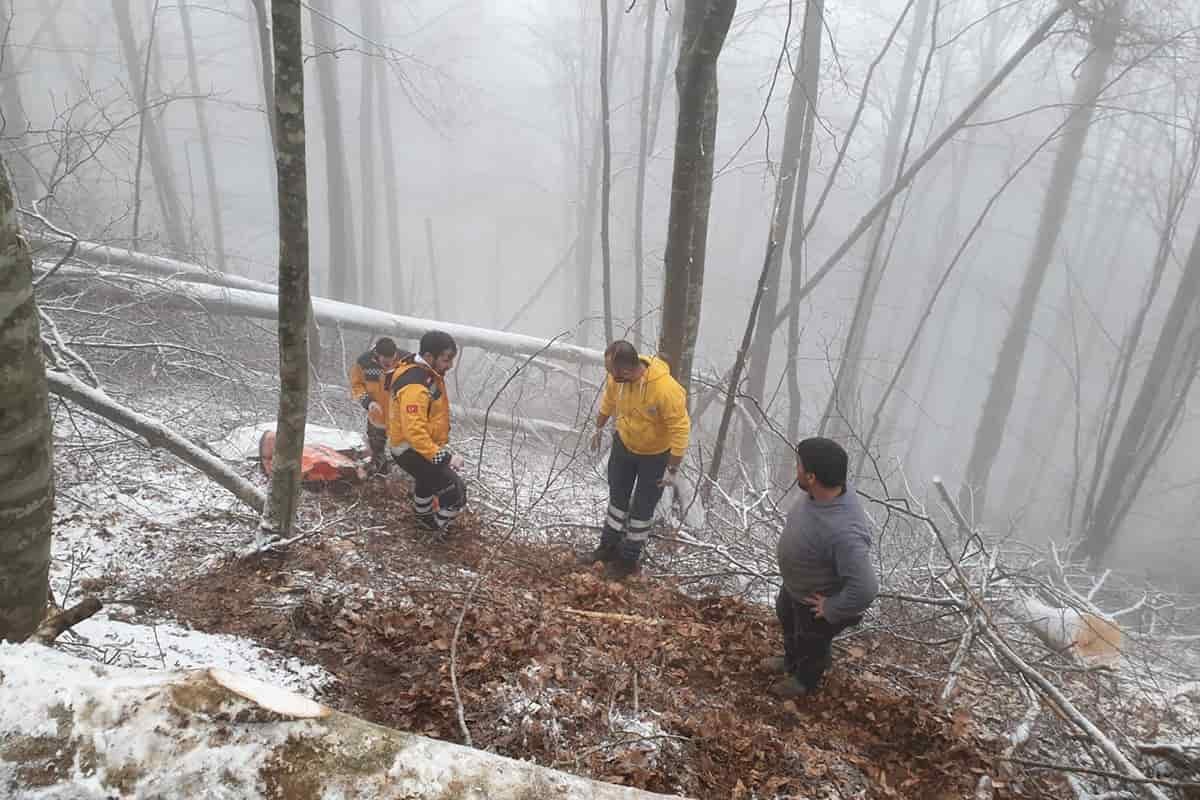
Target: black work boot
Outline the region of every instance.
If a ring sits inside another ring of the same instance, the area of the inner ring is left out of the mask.
[[[608,563],[618,558],[618,551],[616,546],[603,542],[593,550],[578,556],[577,561],[580,565],[589,566],[599,563]]]
[[[429,531],[440,532],[442,529],[439,523],[435,512],[431,512],[424,514],[419,514],[415,515],[418,526]]]
[[[599,545],[589,553],[578,556],[577,560],[580,565],[589,566],[599,563],[609,563],[620,557],[620,547],[623,537],[622,533],[612,530],[606,526],[602,530]]]

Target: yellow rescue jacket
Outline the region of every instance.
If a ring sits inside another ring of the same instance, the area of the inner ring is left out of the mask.
[[[352,398],[368,411],[371,402],[378,403],[383,417],[377,422],[373,418],[370,424],[383,428],[387,427],[388,410],[392,396],[390,384],[393,372],[385,369],[375,360],[373,351],[367,351],[358,357],[352,365],[349,374]]]
[[[609,374],[600,402],[600,413],[616,419],[616,430],[626,448],[633,453],[641,455],[656,455],[668,450],[675,456],[683,456],[688,445],[690,432],[690,418],[687,410],[686,395],[682,387],[671,375],[667,363],[656,357],[649,358],[641,357],[646,368],[640,380],[627,383],[616,382]]]
[[[422,362],[406,361],[397,366],[391,381],[392,398],[388,421],[388,447],[398,453],[411,448],[431,462],[449,440],[450,426],[450,406],[443,377]]]

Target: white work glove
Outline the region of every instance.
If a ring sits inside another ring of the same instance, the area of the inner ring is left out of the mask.
[[[589,448],[591,452],[598,452],[601,447],[603,439],[603,428],[595,428],[595,430],[590,439]]]
[[[658,486],[664,488],[674,486],[677,475],[678,468],[668,467],[664,472],[658,482]]]
[[[367,410],[369,414],[381,414],[382,410],[381,406],[375,401],[371,401],[368,406]]]
[[[449,465],[454,471],[459,472],[465,467],[465,460],[460,454],[455,453],[450,456]]]

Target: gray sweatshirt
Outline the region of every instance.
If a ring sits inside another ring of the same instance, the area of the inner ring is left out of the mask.
[[[777,547],[779,567],[785,589],[797,602],[817,592],[825,596],[824,616],[832,624],[840,624],[861,614],[872,604],[878,592],[878,581],[870,559],[871,525],[852,486],[847,485],[842,495],[825,502],[816,501],[805,493],[789,513]]]

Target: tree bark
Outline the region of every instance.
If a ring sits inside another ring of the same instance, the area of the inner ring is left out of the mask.
[[[316,48],[315,71],[319,90],[326,174],[325,182],[329,231],[329,251],[327,263],[329,293],[332,297],[348,302],[360,302],[359,268],[354,239],[354,206],[347,159],[347,150],[343,133],[341,106],[337,73],[336,37],[330,0],[313,0],[309,6],[313,41]],[[280,90],[280,83],[276,80],[276,95]],[[276,54],[276,70],[281,69]]]
[[[601,10],[600,84],[602,157],[601,178],[601,209],[600,228],[602,264],[603,322],[606,342],[613,341],[612,277],[610,223],[611,185],[612,174],[611,161],[611,119],[608,60],[609,49],[608,0],[600,0]]]
[[[887,265],[883,245],[894,198],[877,215],[868,240],[868,253],[854,312],[820,428],[821,433],[842,440],[848,439],[852,430],[858,430],[859,424],[862,361],[879,288]],[[916,109],[910,118],[909,110],[913,100],[913,85],[916,77],[918,58],[930,20],[931,0],[917,0],[914,11],[912,34],[909,39],[890,116],[879,182],[879,193],[883,194],[904,168],[922,100],[918,92]],[[932,44],[920,84],[923,91],[936,41]],[[932,21],[936,27],[940,3]],[[865,442],[858,445],[865,451]]]
[[[308,219],[301,0],[272,0],[276,111],[276,165],[280,215],[279,225],[280,257],[278,276],[278,333],[280,388],[274,459],[269,492],[260,523],[261,536],[290,536],[295,521],[301,485],[301,458],[307,414],[309,370],[307,332],[310,303]]]
[[[430,286],[432,295],[433,313],[434,319],[439,320],[443,319],[443,312],[440,295],[440,272],[437,259],[433,229],[432,219],[426,216],[424,224],[429,270]]]
[[[633,326],[634,343],[639,348],[643,347],[643,318],[645,302],[644,247],[644,236],[646,181],[650,147],[650,122],[655,23],[658,2],[651,2],[646,5],[647,10],[640,106],[639,144],[633,227],[634,291]]]
[[[577,320],[580,324],[579,337],[581,345],[588,346],[589,340],[588,320],[592,315],[592,269],[594,258],[593,244],[596,236],[596,224],[601,192],[604,138],[604,116],[592,127],[581,103],[578,109],[579,116],[578,127],[581,172],[577,187],[578,195],[576,217],[579,242],[576,248],[576,286]],[[602,61],[610,74],[603,79],[606,87],[611,77],[615,52],[620,40],[623,15],[620,5],[611,26],[611,42]],[[590,148],[585,145],[590,136],[592,140]],[[587,159],[585,168],[584,163],[585,153]],[[608,25],[607,16],[604,24]]]
[[[1063,137],[1063,145],[1056,157],[1029,265],[997,359],[997,364],[977,427],[959,500],[960,507],[973,513],[976,520],[985,514],[987,483],[1008,422],[1037,300],[1054,255],[1059,233],[1067,213],[1077,170],[1082,157],[1095,107],[1114,57],[1122,2],[1110,3],[1104,15],[1094,19],[1090,33],[1091,51],[1073,95],[1069,123]]]
[[[789,248],[790,282],[788,287],[794,289],[805,285],[805,220],[807,201],[808,175],[810,171],[819,87],[820,62],[824,28],[824,0],[809,0],[806,12],[801,52],[803,88],[803,97],[805,101],[801,148],[796,171],[803,177],[796,181],[791,240]],[[797,356],[800,351],[800,306],[795,304],[788,315],[786,378],[788,389],[788,417],[787,434],[790,442],[799,441],[801,397]]]
[[[264,108],[270,140],[270,145],[273,151],[275,144],[275,118],[274,114],[275,100],[274,72],[270,18],[267,0],[250,0],[255,16],[256,23],[251,22],[258,44],[258,56],[259,74],[263,89]]]
[[[0,705],[0,771],[15,775],[17,792],[62,797],[96,797],[101,775],[107,796],[280,798],[337,797],[419,800],[454,797],[464,800],[531,800],[535,798],[591,798],[595,800],[666,800],[667,796],[587,779],[534,764],[375,725],[274,686],[217,668],[181,671],[118,668],[76,658],[58,650],[29,644],[17,647],[0,647],[0,670],[5,676],[5,703]],[[49,761],[28,757],[29,753],[47,754]]]
[[[1174,431],[1200,365],[1200,234],[1198,230],[1180,283],[1174,296],[1152,357],[1109,463],[1106,480],[1085,523],[1086,536],[1079,552],[1095,565],[1104,560],[1147,478]]]
[[[170,161],[169,152],[156,118],[149,110],[148,72],[147,65],[154,38],[153,34],[156,27],[153,19],[144,62],[135,37],[130,9],[129,0],[112,0],[112,6],[124,63],[140,116],[140,135],[144,135],[144,143],[169,243],[178,256],[188,252],[188,239],[183,210]],[[135,226],[132,245],[136,250],[140,233]],[[140,176],[135,175],[135,180],[140,182]]]
[[[376,159],[374,114],[376,72],[374,63],[382,54],[371,51],[359,55],[362,61],[361,72],[358,157],[360,165],[359,191],[362,199],[362,209],[360,217],[362,280],[362,302],[382,305],[379,275],[380,262],[376,253],[378,165]],[[374,38],[379,36],[379,6],[377,0],[360,0],[363,36]]]
[[[15,213],[16,202],[6,164],[0,159],[0,384],[4,387],[0,394],[0,640],[22,641],[36,630],[46,609],[54,501],[53,451],[46,379],[42,356],[39,323],[32,285],[32,260],[28,246],[21,237]]]
[[[769,273],[762,297],[761,307],[756,316],[756,328],[749,358],[746,393],[766,405],[765,391],[774,334],[773,324],[778,302],[784,250],[795,200],[801,227],[795,230],[801,231],[812,146],[812,140],[823,25],[823,0],[807,0],[797,67],[790,90],[773,215],[768,235]],[[742,442],[741,454],[743,461],[751,462],[757,459],[758,449],[752,433],[748,431]],[[788,373],[797,351],[788,346]],[[789,418],[799,415],[789,408]]]
[[[3,116],[0,132],[0,153],[9,165],[12,187],[17,197],[24,197],[28,203],[41,195],[41,183],[29,154],[28,137],[29,120],[23,101],[21,73],[41,32],[40,27],[31,40],[24,59],[18,62],[13,51],[13,25],[15,17],[11,0],[0,0],[0,22],[4,27],[2,39],[3,52],[0,61],[0,112]],[[55,7],[47,10],[43,27],[50,25],[63,4],[61,0]]]
[[[676,72],[676,81],[679,103],[665,261],[661,332],[659,350],[686,391],[690,383],[691,369],[699,329],[710,204],[713,185],[714,153],[718,107],[717,62],[736,9],[736,0],[686,0],[680,54]]]
[[[207,197],[217,266],[222,272],[228,269],[219,188],[217,181],[215,161],[206,109],[206,102],[201,89],[191,22],[191,14],[187,0],[180,0],[178,7],[182,25],[190,85],[192,92],[204,164]]]
[[[88,385],[66,373],[50,372],[48,378],[50,390],[56,395],[73,403],[142,437],[152,446],[166,450],[219,484],[256,512],[263,512],[265,496],[259,489],[228,466],[225,462],[176,433],[158,420],[141,414],[115,401],[104,392]]]
[[[726,397],[709,467],[708,479],[701,491],[701,496],[707,505],[710,487],[718,482],[728,432],[736,402],[742,373],[750,347],[762,301],[766,293],[775,252],[778,246],[778,240],[769,238],[762,268],[760,272],[741,344],[736,354],[733,369],[725,389]],[[776,222],[780,215],[778,210],[782,193],[792,190],[792,186],[784,184],[782,173],[776,189],[775,211],[772,215],[770,230],[776,231]]]
[[[386,266],[390,280],[391,310],[397,313],[411,312],[411,299],[406,296],[403,290],[403,276],[404,250],[400,235],[400,190],[396,160],[387,66],[383,58],[377,58],[372,61],[376,72],[374,81],[378,96],[379,119],[383,169],[383,189],[388,249],[382,261]],[[383,34],[384,22],[377,6],[373,14],[379,25],[379,33]]]

